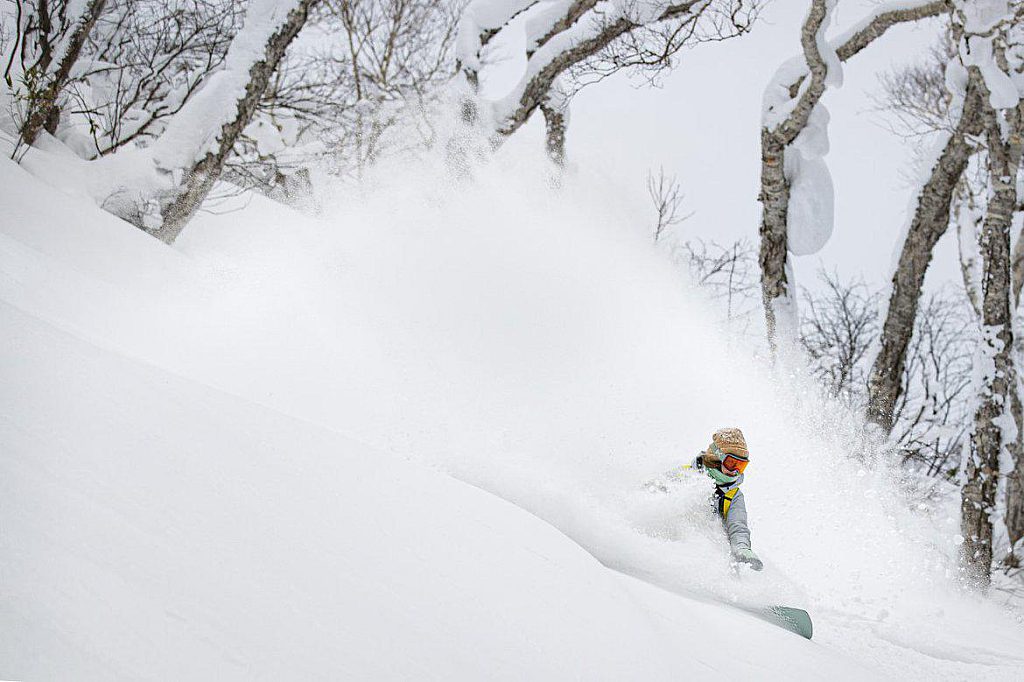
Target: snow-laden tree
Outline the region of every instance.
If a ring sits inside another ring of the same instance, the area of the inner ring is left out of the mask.
[[[262,0],[251,0],[242,28],[233,40],[225,57],[223,70],[213,74],[203,88],[170,123],[157,144],[163,148],[158,163],[170,161],[171,173],[183,171],[183,177],[160,199],[162,222],[155,235],[168,243],[173,242],[201,204],[222,172],[226,159],[245,128],[251,120],[277,66],[289,45],[305,24],[311,9],[320,0],[293,0],[289,2]]]
[[[1024,119],[1020,94],[1024,89],[1024,27],[1020,22],[1023,4],[1001,0],[956,0],[953,16],[954,36],[957,40],[957,60],[951,61],[950,80],[955,94],[975,84],[980,94],[980,112],[987,151],[987,193],[979,237],[981,267],[977,284],[981,337],[974,359],[974,420],[969,448],[965,448],[961,470],[963,478],[961,516],[963,565],[970,583],[988,586],[995,545],[1009,542],[1006,536],[1007,482],[1015,467],[1014,447],[1018,429],[1012,408],[1017,392],[1017,377],[1014,364],[1010,235],[1014,211],[1018,203],[1017,180],[1021,160]]]
[[[260,104],[255,123],[247,130],[229,165],[231,179],[245,185],[272,186],[275,178],[316,163],[338,174],[358,177],[384,154],[431,142],[431,129],[426,116],[455,72],[452,63],[456,25],[463,2],[448,0],[327,0],[315,10],[303,35],[282,62]]]
[[[765,90],[761,134],[762,161],[760,199],[763,207],[760,229],[760,263],[762,275],[762,290],[769,344],[774,351],[781,340],[789,347],[796,343],[798,318],[793,277],[787,254],[806,255],[819,251],[831,236],[833,221],[833,189],[830,174],[823,158],[828,150],[828,114],[820,102],[827,88],[842,85],[841,65],[897,24],[937,15],[947,10],[944,0],[899,0],[881,4],[860,22],[836,38],[828,39],[826,34],[837,0],[812,0],[800,34],[802,53],[786,62],[778,69]]]
[[[936,138],[937,144],[929,146],[924,160],[925,178],[920,193],[925,194],[940,182],[948,186],[955,181],[955,173],[962,173],[952,195],[952,218],[945,206],[935,207],[934,202],[919,201],[905,241],[901,247],[901,269],[907,274],[907,263],[920,267],[948,223],[955,227],[965,288],[974,317],[970,326],[977,327],[982,314],[983,260],[979,242],[986,213],[989,178],[989,161],[978,96],[964,103],[963,91],[956,96],[946,85],[947,64],[956,59],[953,69],[959,70],[958,41],[947,35],[925,62],[913,65],[883,79],[887,99],[885,106],[897,115],[900,131],[909,135]],[[1006,444],[1016,460],[1015,468],[1006,476],[1006,527],[1011,554],[995,558],[1009,566],[1019,565],[1024,553],[1024,456],[1024,417],[1018,371],[1018,382],[1009,384],[1010,406],[1017,432],[1016,438]],[[1015,325],[1013,360],[1017,366],[1024,355],[1024,340],[1019,330],[1021,289],[1024,282],[1024,242],[1018,229],[1011,257],[1011,302]],[[884,428],[888,420],[888,406],[880,399],[892,395],[878,392],[878,382],[872,385],[874,391],[871,418]],[[893,441],[898,437],[901,406],[906,396],[899,390],[892,411]],[[917,287],[904,287],[901,297],[891,290],[892,301],[915,302],[921,291],[919,282]],[[891,348],[901,329],[900,325],[890,324],[887,345]],[[888,317],[896,317],[899,310],[907,314],[908,308],[905,304],[896,308],[889,306]],[[964,135],[963,119],[973,122],[974,134]],[[944,157],[957,159],[957,164],[940,164],[935,161]],[[935,312],[923,310],[917,313],[918,322]],[[913,363],[913,344],[911,340],[911,349],[906,352],[906,363]],[[970,158],[965,162],[960,151],[969,146]],[[932,212],[932,225],[920,216]],[[889,352],[889,362],[902,356]],[[1019,200],[1015,211],[1021,212]]]
[[[97,162],[96,170],[85,171],[88,189],[101,206],[171,242],[217,177],[287,200],[308,189],[310,166],[340,173],[359,172],[385,153],[431,144],[435,133],[428,117],[454,73],[452,54],[462,0],[336,0],[272,3],[261,0],[107,0],[106,4],[64,0],[37,0],[36,4],[6,1],[0,38],[9,84],[5,101],[16,106],[5,128],[16,136],[23,121],[47,120],[45,128],[79,157]],[[58,71],[68,76],[48,79],[69,41],[80,46],[74,66]],[[75,19],[85,9],[92,10],[96,21],[84,22]],[[38,95],[55,82],[60,86],[58,96]],[[303,25],[303,40],[291,43]],[[53,103],[41,115],[39,102]],[[276,32],[265,21],[281,22]]]
[[[462,15],[457,40],[458,67],[463,79],[462,118],[467,124],[478,126],[495,145],[519,130],[539,108],[545,119],[548,154],[558,163],[563,162],[569,100],[573,91],[584,84],[587,75],[605,76],[624,68],[661,69],[671,65],[672,58],[682,47],[708,40],[718,40],[746,33],[764,0],[471,0]],[[524,63],[515,82],[498,98],[483,100],[478,93],[490,62],[501,58],[492,48],[497,45],[520,51]]]
[[[82,156],[92,158],[112,153],[127,145],[146,145],[161,134],[168,120],[178,113],[199,89],[206,77],[220,68],[243,17],[245,5],[227,0],[110,0],[107,9],[99,19],[84,50],[82,64],[68,87],[69,112],[67,124],[59,137]]]
[[[187,75],[174,82],[179,91],[173,95],[161,86],[154,90],[160,102],[153,111],[172,101],[177,112],[149,128],[160,133],[154,136],[142,132],[146,118],[134,118],[121,134],[136,138],[133,144],[118,145],[115,137],[107,137],[106,153],[77,170],[88,177],[87,187],[98,203],[109,211],[144,228],[168,243],[173,242],[214,185],[243,130],[251,121],[274,72],[290,43],[304,26],[310,10],[319,0],[251,0],[247,5],[240,29],[230,39],[221,59],[208,50],[209,59],[220,59],[218,67],[198,70],[206,76],[196,81]],[[132,17],[126,6],[114,5],[118,17]],[[82,67],[96,76],[98,59]],[[175,44],[186,48],[188,41],[176,40]],[[117,31],[94,42],[101,44]]]
[[[984,98],[979,72],[970,71],[946,109],[946,114],[936,119],[940,126],[926,165],[927,174],[912,203],[913,210],[903,231],[898,261],[893,276],[879,349],[872,367],[868,418],[886,433],[892,430],[894,408],[900,396],[899,380],[916,316],[925,276],[935,245],[951,223],[951,207],[956,190],[969,194],[964,174],[972,155],[978,151],[983,126],[982,107]],[[947,69],[947,82],[956,75],[963,75],[958,56],[950,55]],[[961,31],[960,24],[954,21],[954,31]]]
[[[890,293],[879,353],[872,371],[869,418],[887,431],[894,427],[902,389],[894,378],[903,368],[925,272],[935,245],[951,223],[956,226],[966,293],[976,315],[981,341],[974,358],[971,432],[961,461],[963,558],[966,574],[972,583],[987,585],[992,561],[1019,562],[1020,543],[1024,536],[1024,463],[1022,459],[1022,410],[1020,378],[1016,369],[1022,350],[1017,324],[1021,285],[1024,280],[1024,243],[1018,234],[1015,250],[1010,251],[1013,214],[1020,206],[1017,188],[1020,169],[1021,106],[1019,99],[1021,61],[1020,28],[1023,6],[1020,2],[956,1],[951,25],[952,49],[937,52],[946,56],[944,80],[947,94],[926,93],[923,85],[937,82],[935,76],[919,70],[900,81],[904,102],[916,120],[937,135],[904,237]]]
[[[18,132],[22,142],[31,145],[43,129],[54,134],[60,119],[61,110],[66,101],[66,88],[89,36],[107,4],[106,0],[89,0],[85,2],[69,2],[65,0],[36,0],[33,4],[17,0],[11,23],[12,33],[4,36],[8,53],[4,73],[5,82],[22,104]]]

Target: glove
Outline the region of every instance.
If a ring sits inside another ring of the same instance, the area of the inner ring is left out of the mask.
[[[745,548],[737,550],[733,553],[733,557],[736,562],[749,565],[753,570],[760,571],[763,569],[763,563],[750,548]]]

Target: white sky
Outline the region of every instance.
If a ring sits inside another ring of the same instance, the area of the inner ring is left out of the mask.
[[[756,243],[760,206],[757,199],[759,167],[759,121],[763,88],[779,64],[799,51],[799,28],[809,3],[799,0],[776,0],[768,6],[751,34],[742,38],[701,46],[680,56],[676,70],[665,78],[663,88],[638,87],[624,78],[610,79],[586,89],[573,101],[568,153],[575,163],[604,166],[613,177],[633,178],[641,188],[647,169],[661,166],[680,177],[693,217],[675,229],[726,243],[743,236]],[[939,31],[938,21],[894,29],[845,65],[843,88],[827,92],[823,101],[832,115],[831,150],[827,157],[836,189],[836,224],[832,240],[819,254],[795,259],[798,284],[811,284],[820,265],[845,277],[863,276],[870,284],[881,285],[889,278],[894,244],[906,215],[910,192],[907,182],[912,155],[910,145],[887,129],[869,94],[879,92],[878,74],[899,64],[916,60],[933,44]],[[941,246],[929,277],[930,283],[958,278],[953,241],[947,238]],[[841,0],[833,32],[858,20],[876,3],[863,0]]]

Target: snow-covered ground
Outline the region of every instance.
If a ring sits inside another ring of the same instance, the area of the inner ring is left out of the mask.
[[[0,166],[4,213],[0,221],[0,448],[0,679],[344,678],[349,679],[703,679],[738,674],[757,679],[1020,679],[1024,674],[1024,627],[1019,614],[956,590],[955,559],[958,526],[955,502],[909,500],[896,472],[865,463],[852,426],[797,378],[774,378],[710,323],[705,304],[650,242],[636,195],[584,168],[554,191],[541,162],[508,152],[464,184],[448,184],[430,163],[394,168],[358,192],[337,189],[315,219],[250,195],[197,219],[173,250],[6,160]],[[768,564],[764,573],[730,577],[722,533],[705,506],[708,482],[697,480],[660,495],[643,490],[643,481],[694,456],[716,426],[741,425],[753,447],[746,490],[756,548]],[[808,608],[816,621],[810,643],[732,607],[775,602]]]

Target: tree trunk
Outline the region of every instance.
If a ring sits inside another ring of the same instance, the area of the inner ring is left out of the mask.
[[[770,130],[762,127],[762,152],[761,193],[758,198],[763,207],[760,234],[759,262],[761,271],[762,291],[767,330],[767,335],[773,358],[777,351],[777,328],[780,322],[792,328],[795,320],[779,320],[792,309],[785,304],[790,298],[789,284],[787,274],[788,242],[787,222],[789,199],[789,184],[784,171],[784,156],[786,143]]]
[[[79,58],[83,45],[105,7],[106,0],[90,0],[77,23],[55,72],[47,81],[41,92],[31,98],[29,110],[20,132],[22,140],[29,145],[34,143],[40,131],[44,129],[51,134],[55,133],[60,119],[60,106],[57,100],[68,81],[73,67]]]
[[[949,137],[927,181],[918,194],[914,215],[908,228],[892,283],[888,307],[880,341],[880,349],[872,367],[869,383],[868,419],[888,434],[893,428],[894,408],[899,398],[907,348],[912,336],[924,278],[932,257],[933,248],[949,226],[953,194],[974,150],[967,137],[980,132],[981,119],[980,114],[981,96],[973,73],[968,83],[960,119],[955,130]]]
[[[1015,383],[1009,386],[1011,412],[1017,432],[1017,438],[1007,446],[1015,460],[1015,467],[1006,477],[1006,516],[1005,521],[1010,544],[1011,556],[1007,558],[1008,563],[1019,568],[1024,561],[1024,557],[1014,552],[1015,545],[1024,537],[1024,407],[1021,400],[1019,384]],[[1020,358],[1020,340],[1015,337],[1015,346],[1014,359]]]
[[[1011,411],[1017,431],[1017,436],[1013,443],[1007,445],[1015,460],[1015,467],[1008,475],[1006,481],[1006,524],[1010,545],[1011,554],[1006,560],[1009,565],[1016,567],[1024,566],[1024,555],[1014,551],[1015,546],[1024,536],[1024,406],[1021,399],[1020,380],[1010,386],[1010,403]],[[1015,319],[1020,322],[1020,296],[1024,273],[1024,235],[1019,235],[1011,258],[1012,308]],[[1015,363],[1024,357],[1024,343],[1018,326],[1014,339],[1014,359]]]
[[[1011,262],[1011,272],[1013,291],[1013,303],[1015,308],[1019,306],[1022,287],[1024,287],[1024,239],[1019,238],[1024,235],[1019,235],[1013,250]]]
[[[565,166],[565,143],[568,118],[565,108],[553,103],[549,100],[540,106],[545,121],[546,137],[546,149],[549,157],[555,165],[561,168]],[[565,102],[560,102],[563,106]]]
[[[1016,200],[1016,177],[1021,155],[1020,110],[1010,110],[1006,116],[1009,129],[1008,142],[1003,142],[1000,113],[991,108],[986,91],[982,102],[989,152],[989,172],[990,194],[981,239],[983,261],[981,338],[975,360],[975,372],[979,379],[974,428],[963,468],[964,484],[961,497],[961,533],[964,538],[961,556],[966,577],[971,585],[983,588],[989,586],[993,552],[993,532],[995,523],[1001,461],[1010,441],[1004,431],[1014,397],[1016,378],[1013,360],[1013,336],[1011,310],[1010,233]],[[968,71],[980,81],[980,70],[972,66]]]
[[[993,553],[993,514],[996,505],[1000,454],[1007,444],[1000,424],[1005,414],[1009,382],[1013,380],[1011,353],[1013,338],[1011,327],[1009,299],[1010,212],[1002,210],[1005,205],[1012,207],[1014,190],[1013,186],[995,190],[983,230],[982,249],[985,261],[983,312],[983,337],[976,362],[979,366],[991,369],[983,377],[979,392],[969,453],[965,461],[961,509],[962,557],[967,577],[971,584],[983,587],[989,584]]]
[[[808,72],[800,79],[809,78],[809,83],[786,118],[771,127],[763,125],[761,134],[762,152],[761,190],[758,198],[763,207],[761,220],[759,261],[761,269],[762,291],[767,336],[772,356],[777,354],[780,327],[786,331],[787,344],[795,344],[796,312],[790,290],[788,259],[788,209],[790,197],[790,184],[785,172],[785,155],[787,147],[793,143],[806,126],[812,113],[825,91],[829,67],[819,48],[819,39],[829,18],[830,6],[827,0],[811,0],[811,6],[801,30],[801,42]],[[789,98],[797,98],[800,86],[799,82],[789,88]]]
[[[224,163],[242,132],[251,120],[275,70],[289,45],[306,23],[309,12],[320,0],[300,0],[287,15],[283,22],[266,42],[262,58],[252,63],[244,94],[238,101],[235,116],[223,125],[214,147],[185,172],[182,182],[163,204],[162,213],[163,221],[161,226],[154,234],[163,241],[171,245],[198,209],[223,170]]]

